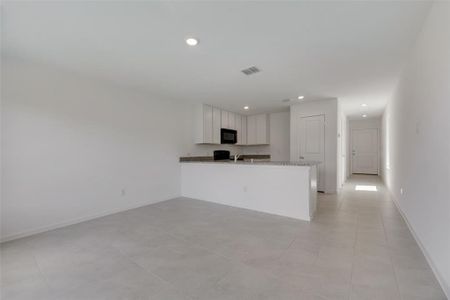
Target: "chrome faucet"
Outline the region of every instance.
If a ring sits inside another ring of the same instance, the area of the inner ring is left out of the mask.
[[[234,162],[238,162],[237,161],[240,156],[240,154],[235,154],[234,157]]]

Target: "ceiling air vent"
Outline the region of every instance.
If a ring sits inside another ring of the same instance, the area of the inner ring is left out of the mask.
[[[255,66],[251,66],[251,67],[241,70],[241,72],[248,76],[260,72],[260,69]]]

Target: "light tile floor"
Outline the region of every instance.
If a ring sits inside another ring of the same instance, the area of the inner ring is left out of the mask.
[[[406,299],[446,299],[422,253],[377,176],[356,176],[351,179],[339,195],[319,195],[318,214],[311,223],[196,200],[180,198],[163,202],[6,243],[1,245],[1,299],[84,299],[280,299]],[[354,191],[355,184],[377,185],[378,192]]]

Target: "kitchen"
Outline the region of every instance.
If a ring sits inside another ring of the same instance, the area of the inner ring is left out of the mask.
[[[118,299],[419,299],[448,300],[450,289],[448,191],[448,127],[450,64],[450,3],[442,1],[2,1],[1,154],[0,295],[1,300]]]
[[[234,145],[228,150],[214,150],[213,155],[180,157],[181,173],[181,196],[192,198],[269,213],[310,221],[313,217],[316,209],[317,189],[317,173],[316,168],[323,162],[304,159],[289,159],[288,155],[283,160],[273,159],[270,146],[272,138],[281,136],[285,137],[283,141],[275,139],[279,147],[289,149],[289,129],[290,117],[288,112],[274,113],[242,114],[229,111],[207,104],[194,105],[194,142],[199,145],[219,145],[227,146]],[[281,114],[284,119],[285,124],[284,128],[271,123],[272,117]],[[249,107],[245,105],[244,110],[248,111]],[[302,157],[308,155],[305,150]],[[269,152],[263,153],[259,152],[264,150]],[[324,145],[319,143],[319,148]]]

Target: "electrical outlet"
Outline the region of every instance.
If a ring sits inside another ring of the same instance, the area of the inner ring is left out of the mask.
[[[243,189],[244,192],[247,192],[248,190],[247,186],[244,186]]]
[[[404,192],[403,188],[400,188],[400,194],[403,195],[404,193]]]
[[[122,197],[126,195],[126,190],[127,189],[123,188],[122,187],[121,194]]]

